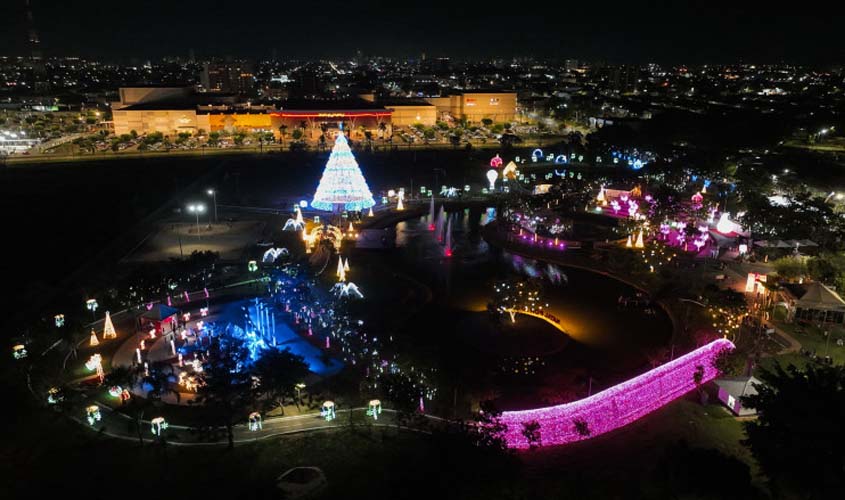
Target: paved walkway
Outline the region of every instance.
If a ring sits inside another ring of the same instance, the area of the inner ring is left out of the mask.
[[[345,428],[390,427],[430,434],[433,427],[454,425],[451,421],[430,415],[418,414],[413,426],[399,424],[397,414],[394,410],[383,409],[377,420],[367,414],[367,408],[337,409],[337,418],[328,422],[318,413],[270,418],[264,421],[260,430],[250,431],[246,423],[236,425],[233,430],[235,444],[244,444],[274,437],[306,432],[333,430],[340,430]],[[103,405],[97,404],[100,409],[101,420],[89,426],[82,411],[78,412],[83,416],[72,416],[71,418],[89,429],[110,437],[135,442],[139,441],[135,419]],[[225,429],[221,428],[213,433],[202,433],[185,426],[171,425],[163,432],[163,436],[168,444],[183,446],[225,445],[228,441]],[[149,419],[141,421],[143,441],[150,441],[155,439]]]

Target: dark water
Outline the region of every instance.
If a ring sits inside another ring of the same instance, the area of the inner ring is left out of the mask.
[[[6,305],[10,313],[2,316],[0,325],[26,325],[33,315],[43,313],[52,316],[54,308],[82,307],[88,283],[106,280],[121,256],[146,236],[152,224],[168,217],[187,217],[174,212],[192,202],[201,201],[210,207],[213,201],[204,191],[215,187],[219,205],[243,205],[265,207],[286,207],[289,199],[311,199],[329,154],[318,153],[148,158],[0,167],[0,210],[5,237],[0,270],[11,290]],[[469,154],[462,151],[399,152],[387,154],[355,153],[374,194],[400,185],[417,191],[421,185],[443,184],[458,185],[484,183],[483,153]],[[231,215],[221,208],[221,217]],[[103,275],[92,280],[95,273]]]
[[[485,355],[489,350],[485,344],[498,341],[499,330],[492,329],[481,335],[467,331],[487,320],[486,307],[493,295],[492,289],[494,281],[516,277],[538,277],[544,281],[544,296],[549,305],[549,311],[559,318],[570,339],[564,347],[547,356],[540,356],[544,367],[528,380],[500,380],[493,384],[503,405],[511,408],[535,405],[543,385],[558,384],[561,377],[573,379],[572,387],[584,387],[586,378],[591,377],[595,390],[609,386],[647,369],[648,354],[670,342],[672,324],[667,315],[656,306],[648,313],[642,309],[619,309],[619,296],[635,296],[637,290],[620,281],[589,271],[552,265],[503,252],[489,246],[480,236],[480,227],[489,217],[485,210],[468,210],[452,213],[454,248],[452,257],[444,257],[443,247],[428,228],[426,217],[412,219],[397,224],[397,241],[403,270],[432,289],[433,302],[415,318],[411,327],[420,335],[440,338],[441,345],[432,339],[432,348],[444,362],[472,365],[470,359]],[[517,325],[522,324],[526,343],[547,346],[549,332],[555,335],[564,335],[544,322],[517,317]],[[530,345],[525,349],[518,347],[515,351],[524,353],[533,350]],[[508,363],[506,353],[500,353],[500,363]],[[458,360],[448,359],[450,353],[460,353]],[[470,370],[465,376],[472,378],[477,375]]]

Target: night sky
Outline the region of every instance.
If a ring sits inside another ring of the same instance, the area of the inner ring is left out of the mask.
[[[103,57],[118,61],[161,56],[187,56],[191,48],[198,57],[217,56],[269,57],[275,52],[280,58],[298,58],[352,56],[358,48],[366,55],[417,57],[424,51],[429,57],[473,58],[531,56],[624,62],[696,63],[757,62],[839,63],[845,58],[845,46],[834,25],[839,16],[810,2],[780,7],[777,2],[630,1],[617,8],[607,1],[509,1],[509,7],[500,7],[501,1],[404,1],[378,2],[321,0],[241,2],[232,1],[150,0],[121,1],[83,0],[32,0],[34,16],[45,54]],[[0,54],[27,54],[25,0],[5,0],[0,18]]]

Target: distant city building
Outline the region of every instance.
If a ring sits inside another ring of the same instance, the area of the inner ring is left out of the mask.
[[[469,92],[453,93],[444,97],[435,97],[425,98],[425,100],[436,107],[438,117],[442,119],[452,119],[456,120],[465,119],[473,124],[489,118],[495,122],[507,122],[512,121],[516,118],[517,96],[516,92],[498,91],[479,91],[477,92]]]
[[[351,139],[360,140],[364,138],[364,131],[371,131],[375,137],[391,136],[394,127],[407,127],[415,125],[434,126],[439,119],[459,119],[464,116],[469,122],[478,122],[486,118],[499,122],[514,120],[516,115],[516,93],[510,92],[458,93],[444,97],[420,99],[377,99],[373,93],[365,93],[354,99],[288,99],[272,105],[257,105],[241,101],[235,95],[219,93],[197,93],[192,86],[137,86],[119,88],[120,101],[111,103],[115,133],[119,135],[129,133],[133,130],[140,134],[155,132],[172,135],[182,132],[195,133],[200,130],[210,131],[270,131],[279,136],[283,126],[291,133],[296,128],[303,128],[307,138],[316,139],[326,130],[337,128],[340,122],[344,122]]]
[[[200,79],[202,87],[206,90],[212,92],[232,93],[242,95],[248,95],[252,93],[255,86],[255,77],[253,68],[251,64],[244,62],[233,62],[229,63],[204,63]]]

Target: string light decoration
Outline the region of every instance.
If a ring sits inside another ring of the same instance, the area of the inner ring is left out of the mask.
[[[640,229],[637,236],[636,241],[633,246],[638,249],[642,249],[646,246],[644,244],[643,231],[644,230]]]
[[[731,339],[735,339],[737,333],[742,325],[743,321],[747,314],[745,308],[735,307],[736,308],[711,306],[707,308],[713,320],[712,326],[717,333],[722,336]]]
[[[157,436],[161,436],[162,432],[168,428],[169,426],[168,422],[162,417],[156,417],[151,420],[151,432]]]
[[[677,253],[672,248],[661,242],[654,241],[650,248],[641,253],[643,262],[648,269],[652,272],[664,265],[671,263],[673,259],[677,259]]]
[[[719,373],[713,362],[722,351],[734,349],[734,344],[727,339],[718,339],[704,346],[641,375],[581,400],[561,405],[529,410],[503,412],[499,421],[507,427],[503,435],[508,448],[528,449],[531,444],[523,432],[523,424],[534,421],[539,423],[543,446],[567,444],[591,438],[622,427],[660,408],[700,385],[715,378]],[[697,373],[702,375],[697,383]]]
[[[86,407],[86,415],[89,425],[93,426],[97,422],[101,421],[102,417],[99,407],[95,405],[90,406]]]
[[[375,201],[356,160],[350,149],[344,134],[340,132],[337,136],[335,143],[311,204],[313,208],[325,211],[333,211],[337,208],[353,211],[362,211],[375,205]]]
[[[369,401],[368,406],[367,412],[366,412],[368,416],[372,416],[374,420],[378,420],[378,416],[380,415],[382,411],[381,403],[379,399],[374,399]]]
[[[103,337],[104,340],[109,339],[113,339],[117,337],[115,329],[109,311],[106,311],[104,322]]]
[[[97,338],[95,331],[92,328],[90,336],[89,345],[90,346],[95,346],[99,345],[99,341]]]
[[[512,323],[515,323],[516,314],[520,312],[525,312],[539,315],[543,315],[544,309],[549,306],[541,298],[541,294],[542,288],[539,282],[534,280],[528,281],[512,281],[497,282],[494,286],[495,295],[494,303],[499,311],[503,313],[507,312],[511,319]]]
[[[249,415],[248,422],[248,429],[252,432],[256,432],[263,429],[263,424],[261,415],[257,412],[253,412]]]
[[[321,416],[327,421],[335,420],[336,416],[335,403],[331,401],[325,401],[322,406],[320,412]]]

